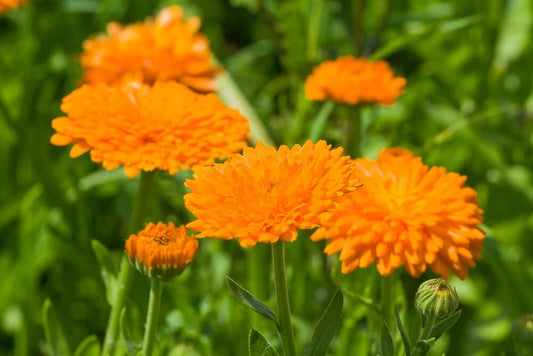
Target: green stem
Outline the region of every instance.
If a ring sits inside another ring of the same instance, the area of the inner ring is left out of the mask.
[[[361,56],[363,53],[363,23],[362,25],[363,20],[364,8],[365,7],[364,0],[351,0],[353,21],[352,20],[353,27],[354,49],[354,54],[357,56]]]
[[[426,340],[430,338],[432,330],[436,320],[436,316],[434,315],[430,315],[426,317],[426,320],[420,336],[418,341],[422,340]],[[429,350],[430,349],[426,350],[423,348],[417,347],[419,348],[415,348],[411,354],[411,356],[422,356],[426,355]]]
[[[392,276],[382,276],[380,285],[381,293],[381,305],[384,321],[388,325],[389,329],[394,330],[395,324],[393,321],[393,313],[394,303],[392,293],[393,280]]]
[[[324,5],[324,0],[313,0],[310,9],[311,12],[309,17],[309,21],[307,43],[307,58],[310,63],[313,63],[317,60],[319,49],[318,41],[320,33],[320,28],[321,22],[322,12]]]
[[[310,129],[309,134],[309,138],[315,143],[320,137],[328,118],[333,110],[335,106],[334,101],[325,101],[315,119]]]
[[[129,291],[132,279],[132,275],[133,270],[127,257],[123,255],[121,262],[119,274],[117,281],[118,286],[108,322],[101,355],[106,356],[110,355],[117,338],[118,325],[121,311],[125,303],[126,297]],[[144,223],[144,218],[146,214],[148,199],[151,193],[155,174],[155,170],[151,172],[142,172],[141,174],[139,186],[128,230],[128,233],[136,233]]]
[[[343,142],[347,154],[349,154],[353,159],[358,158],[361,154],[361,145],[363,134],[360,107],[356,106],[346,106],[346,105],[339,108],[340,119],[341,119],[340,123],[343,127],[343,131],[345,132],[345,136]]]
[[[163,282],[160,278],[156,277],[151,277],[151,285],[145,331],[143,342],[142,356],[150,356],[152,353],[159,314]]]
[[[247,250],[246,258],[247,272],[247,282],[250,290],[254,291],[255,296],[260,299],[268,298],[267,284],[263,281],[268,278],[268,274],[265,271],[264,265],[268,263],[268,246],[263,244],[259,244],[252,248]],[[254,328],[258,328],[264,319],[254,311],[250,309],[250,318]]]
[[[290,309],[285,270],[285,265],[284,246],[282,241],[277,242],[272,244],[272,252],[274,272],[274,278],[278,310],[279,324],[279,332],[284,353],[285,356],[296,356],[296,350],[293,332],[291,322]]]

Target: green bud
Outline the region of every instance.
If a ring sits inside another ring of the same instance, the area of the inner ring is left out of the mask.
[[[512,327],[511,334],[513,341],[514,346],[516,351],[518,355],[533,355],[533,314],[527,314],[517,319],[514,323]]]
[[[459,305],[459,297],[454,287],[450,285],[447,281],[441,278],[437,278],[426,281],[420,285],[416,293],[415,304],[420,313],[425,316],[434,316],[438,318],[444,318],[454,313],[457,309]]]

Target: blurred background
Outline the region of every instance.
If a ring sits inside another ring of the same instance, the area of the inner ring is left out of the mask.
[[[51,120],[61,115],[60,100],[80,84],[81,72],[77,59],[85,38],[103,32],[108,22],[134,23],[155,15],[162,7],[177,3],[184,7],[187,16],[198,15],[213,51],[239,90],[230,94],[246,97],[275,144],[305,142],[308,127],[321,105],[304,100],[303,84],[312,67],[325,60],[348,54],[388,60],[396,74],[408,78],[406,92],[393,107],[365,107],[362,112],[363,135],[362,156],[372,158],[384,147],[401,146],[412,150],[428,164],[437,165],[468,176],[467,184],[476,190],[485,215],[485,253],[465,281],[451,279],[461,297],[462,319],[432,350],[432,355],[514,355],[510,334],[513,320],[533,310],[533,53],[533,0],[430,1],[426,0],[371,1],[359,0],[206,0],[184,1],[34,0],[27,6],[0,16],[0,355],[47,355],[41,310],[46,298],[52,302],[71,351],[88,335],[96,335],[102,341],[109,312],[102,275],[89,241],[95,238],[111,250],[118,265],[127,224],[138,181],[126,178],[121,169],[106,172],[86,155],[73,160],[68,155],[68,148],[51,146]],[[168,284],[163,294],[159,347],[163,355],[247,355],[247,334],[251,322],[275,344],[275,330],[248,312],[225,287],[225,274],[247,286],[247,253],[235,241],[201,240],[199,254],[181,278]],[[289,286],[298,343],[308,340],[314,323],[337,285],[371,298],[376,278],[375,267],[339,277],[336,256],[325,258],[322,253],[323,244],[310,243],[305,233],[288,250]],[[174,176],[158,175],[149,218],[185,224],[192,219],[183,206],[183,181],[191,173],[182,172]],[[331,349],[331,354],[346,355],[369,352],[373,338],[362,318],[365,306],[346,295],[344,324]],[[149,281],[138,275],[131,296],[131,340],[140,340]],[[410,306],[409,288],[434,275],[428,273],[418,280],[401,273],[406,296],[402,303]],[[337,146],[343,128],[330,124],[322,137]],[[271,285],[267,279],[255,294],[271,304]],[[305,261],[290,260],[301,255],[305,251]]]

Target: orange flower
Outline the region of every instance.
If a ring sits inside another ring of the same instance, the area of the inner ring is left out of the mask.
[[[74,144],[70,152],[71,157],[76,157],[90,150],[91,158],[94,162],[102,162],[104,169],[113,169],[123,164],[127,177],[135,177],[140,170],[149,171],[156,169],[165,170],[172,174],[195,165],[212,163],[216,158],[224,158],[244,148],[249,133],[247,120],[235,110],[227,107],[213,94],[204,95],[195,93],[183,85],[175,82],[157,83],[152,87],[134,82],[118,87],[103,85],[85,85],[64,98],[61,108],[68,116],[56,118],[51,124],[56,131],[50,141],[56,145]]]
[[[377,268],[382,275],[388,275],[403,264],[411,275],[418,277],[429,267],[447,279],[450,270],[463,280],[468,274],[467,268],[475,266],[474,260],[479,259],[485,234],[478,226],[482,220],[482,211],[478,206],[475,190],[462,186],[467,177],[454,173],[447,173],[443,167],[429,167],[423,164],[422,160],[408,151],[397,148],[383,150],[376,161],[365,159],[355,159],[356,172],[363,182],[362,188],[343,197],[327,222],[312,235],[312,240],[331,239],[324,252],[331,254],[341,251],[342,272],[347,273],[359,267],[367,267],[377,258]]]
[[[203,34],[197,33],[201,23],[198,17],[192,17],[185,20],[183,10],[176,5],[163,9],[153,22],[150,18],[145,22],[127,26],[123,26],[117,23],[110,23],[107,28],[107,35],[102,35],[86,40],[83,45],[84,51],[81,57],[85,81],[91,83],[103,82],[108,83],[120,82],[123,76],[151,84],[157,81],[174,80],[182,83],[199,92],[209,92],[215,90],[214,76],[221,70],[211,63],[211,54],[208,41]]]
[[[0,14],[14,9],[18,7],[27,3],[27,0],[0,0]]]
[[[187,264],[195,255],[198,248],[198,243],[196,238],[188,236],[184,225],[176,228],[172,222],[167,225],[160,222],[156,225],[150,223],[141,231],[137,235],[133,234],[130,236],[125,245],[126,251],[131,261],[140,272],[149,276],[155,276],[165,278],[173,277],[182,273]]]
[[[194,169],[194,180],[188,180],[184,183],[192,192],[184,196],[186,207],[199,219],[187,225],[188,228],[201,232],[197,237],[213,237],[225,239],[237,238],[242,247],[252,247],[258,242],[294,241],[297,236],[297,229],[309,229],[318,225],[320,217],[334,205],[334,201],[341,195],[358,187],[358,180],[353,173],[353,165],[348,156],[341,156],[342,148],[333,149],[324,141],[314,143],[308,141],[302,146],[296,145],[291,149],[283,145],[277,150],[259,143],[255,148],[245,148],[242,155],[235,155],[224,163]]]
[[[307,78],[305,85],[305,93],[308,100],[325,100],[330,99],[339,103],[352,105],[361,104],[379,104],[388,105],[393,104],[397,98],[403,91],[406,81],[403,77],[394,77],[388,63],[384,61],[370,62],[363,58],[356,59],[350,56],[345,56],[332,61],[325,61],[313,69],[313,73]]]

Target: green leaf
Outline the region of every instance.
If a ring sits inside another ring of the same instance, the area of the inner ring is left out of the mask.
[[[276,325],[279,330],[279,323],[277,317],[273,311],[269,307],[259,300],[248,291],[228,276],[226,276],[226,279],[228,286],[233,294],[244,304],[249,307],[253,310],[267,319],[272,320]]]
[[[347,290],[344,290],[344,294],[350,297],[355,299],[367,307],[371,309],[375,312],[379,314],[381,314],[381,305],[376,302],[373,299],[365,297],[357,293],[352,292]]]
[[[73,356],[98,356],[100,353],[100,344],[98,339],[95,335],[91,335],[84,339],[78,346],[74,352]]]
[[[48,298],[44,303],[42,311],[42,315],[45,332],[46,339],[49,349],[50,354],[54,356],[58,355],[59,356],[70,355],[70,351],[65,336],[57,318],[54,308],[50,300]]]
[[[98,262],[101,269],[101,273],[104,283],[106,290],[106,298],[110,306],[115,299],[117,291],[117,270],[113,262],[113,259],[111,254],[105,246],[96,240],[92,240],[91,243],[94,252]]]
[[[121,312],[120,317],[120,332],[122,341],[126,349],[129,356],[136,356],[138,351],[140,350],[141,341],[142,337],[135,331],[138,331],[133,328],[137,325],[142,325],[142,323],[130,316],[126,313],[127,309],[124,307]]]
[[[320,318],[314,332],[310,343],[304,352],[304,356],[326,355],[327,350],[339,327],[341,322],[343,306],[343,295],[339,288],[337,289],[330,301],[328,306]]]
[[[427,354],[430,349],[435,343],[436,339],[434,338],[430,338],[432,339],[424,340],[418,340],[415,345],[415,347],[412,354],[415,355],[421,355],[423,356]]]
[[[394,356],[394,344],[392,335],[386,323],[384,323],[381,332],[381,347],[382,355],[385,356]]]
[[[259,332],[252,328],[251,327],[249,334],[248,342],[249,346],[249,356],[278,356],[277,352],[265,338]]]
[[[455,312],[455,313],[444,319],[435,325],[432,330],[431,335],[435,337],[435,339],[438,339],[443,333],[452,328],[455,323],[460,319],[461,314],[461,310],[459,310]]]
[[[406,355],[410,355],[410,351],[411,347],[409,337],[403,325],[397,308],[395,308],[395,316],[397,325],[401,335]]]

